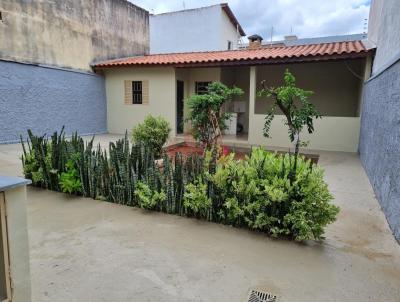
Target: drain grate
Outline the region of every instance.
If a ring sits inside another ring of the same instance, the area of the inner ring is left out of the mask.
[[[249,295],[248,302],[275,302],[277,298],[275,295],[265,292],[257,290],[251,290],[250,294]]]

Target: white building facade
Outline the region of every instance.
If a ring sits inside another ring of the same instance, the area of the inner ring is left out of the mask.
[[[237,49],[240,38],[246,35],[233,13],[227,4],[217,4],[212,6],[152,15],[150,17],[150,54],[208,51],[228,50]]]

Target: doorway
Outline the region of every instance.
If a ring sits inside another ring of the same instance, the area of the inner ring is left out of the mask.
[[[179,80],[177,80],[177,92],[176,94],[177,100],[176,111],[177,109],[176,116],[176,130],[177,134],[183,134],[184,130],[184,82]]]

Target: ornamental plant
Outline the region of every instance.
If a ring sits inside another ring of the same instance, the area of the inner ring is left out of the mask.
[[[177,154],[172,158],[163,153],[163,167],[155,162],[153,150],[140,145],[130,145],[127,133],[123,139],[110,143],[107,150],[93,147],[93,139],[87,142],[76,134],[67,140],[62,134],[56,133],[49,139],[31,134],[28,139],[28,148],[24,148],[22,159],[25,177],[36,180],[33,184],[40,187],[150,210],[191,217],[264,232],[275,237],[288,237],[298,241],[322,239],[325,227],[334,221],[339,210],[332,202],[332,197],[323,178],[323,170],[299,155],[295,177],[291,178],[294,158],[290,154],[278,155],[256,147],[248,156],[241,160],[236,160],[233,154],[216,159],[212,151],[207,151],[203,157],[198,155],[184,156]]]
[[[78,171],[75,164],[77,159],[78,154],[74,154],[71,159],[68,160],[66,164],[66,171],[61,173],[59,184],[62,192],[71,194],[76,193],[81,193],[82,189],[82,185],[80,179]]]
[[[153,210],[159,203],[164,201],[166,200],[166,196],[164,192],[163,191],[159,192],[156,191],[151,189],[148,185],[143,182],[139,181],[136,186],[136,191],[135,189],[134,193],[138,200],[138,204],[141,208],[149,210]]]
[[[230,118],[230,114],[222,111],[222,108],[225,103],[231,101],[234,96],[239,96],[243,95],[242,89],[236,87],[230,88],[219,82],[214,82],[209,85],[205,94],[195,94],[190,97],[187,102],[190,112],[187,121],[190,121],[193,129],[193,137],[204,146],[205,150],[216,149],[218,141],[222,134],[222,130],[226,129],[226,125],[225,122]]]
[[[208,220],[211,208],[212,202],[210,198],[207,193],[207,183],[205,182],[199,177],[193,183],[189,183],[186,187],[186,192],[185,190],[184,196],[183,205],[187,212],[193,212],[196,217],[201,218]]]
[[[309,101],[309,98],[314,92],[304,90],[296,86],[296,81],[294,76],[287,69],[284,74],[284,82],[282,86],[276,87],[268,87],[265,80],[261,83],[263,87],[258,93],[258,96],[263,97],[271,97],[273,100],[273,104],[267,112],[263,132],[264,136],[268,138],[270,137],[270,131],[271,123],[274,118],[277,109],[279,108],[286,117],[285,123],[288,127],[289,139],[294,145],[294,162],[291,175],[291,179],[293,179],[296,173],[297,164],[298,160],[299,148],[302,144],[300,137],[301,133],[305,127],[310,134],[314,132],[314,127],[313,123],[314,119],[321,118],[314,105]]]
[[[243,160],[236,160],[231,156],[220,160],[215,173],[211,176],[216,188],[218,200],[222,201],[218,210],[219,216],[224,223],[240,226],[244,225],[250,228],[268,233],[275,237],[288,236],[300,241],[311,239],[322,239],[325,226],[335,221],[339,208],[331,203],[333,197],[329,192],[327,184],[323,181],[323,170],[302,157],[298,159],[295,181],[290,181],[290,176],[293,158],[289,155],[277,155],[260,148],[255,148],[250,155]]]
[[[155,158],[160,158],[162,149],[168,138],[171,130],[170,126],[167,120],[160,116],[156,117],[148,115],[143,122],[134,127],[131,134],[132,140],[135,144],[140,144],[154,151]]]

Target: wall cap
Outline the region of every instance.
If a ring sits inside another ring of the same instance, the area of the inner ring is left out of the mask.
[[[8,176],[4,176],[0,175],[0,192],[2,192],[21,186],[25,186],[31,184],[31,180],[26,179],[18,177]]]

